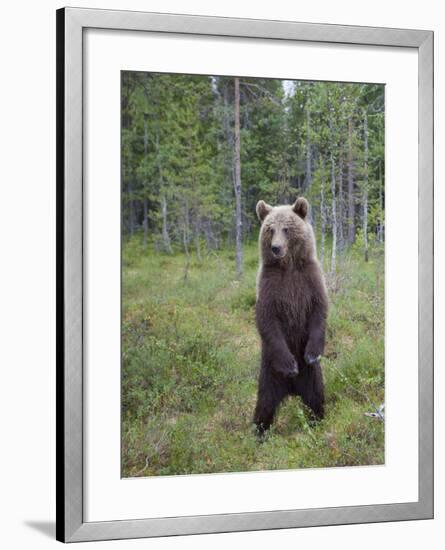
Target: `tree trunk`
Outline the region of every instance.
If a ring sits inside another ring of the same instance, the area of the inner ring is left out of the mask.
[[[133,191],[133,183],[131,177],[130,178],[128,184],[129,206],[129,228],[130,236],[133,236],[135,228],[135,212],[134,208]]]
[[[148,202],[146,197],[144,196],[143,200],[143,246],[144,252],[147,248],[148,228]],[[147,163],[148,147],[148,132],[147,117],[144,113],[144,159]],[[147,183],[144,176],[143,190],[144,188],[144,195],[147,191]]]
[[[320,207],[321,229],[321,246],[320,259],[322,267],[324,268],[325,245],[326,229],[326,221],[325,198],[324,194],[325,186],[325,165],[323,157],[321,159],[321,179],[320,202]]]
[[[167,207],[167,203],[165,195],[162,195],[161,200],[162,225],[162,233],[163,245],[164,251],[171,254],[172,250],[168,230]]]
[[[330,140],[330,162],[331,196],[331,223],[332,237],[331,260],[331,273],[335,274],[336,268],[337,237],[337,215],[336,192],[335,162],[334,154],[335,140],[334,132],[332,108],[330,100],[328,98],[328,103],[330,114],[329,120]]]
[[[143,248],[145,251],[147,247],[148,227],[148,203],[147,199],[144,198],[143,203]]]
[[[338,241],[338,247],[341,252],[344,248],[344,214],[343,203],[344,199],[343,182],[343,140],[340,144],[339,157],[339,163],[338,186]],[[342,140],[342,136],[340,139]]]
[[[365,261],[368,262],[368,182],[369,178],[368,171],[368,119],[366,109],[364,112],[364,172],[363,195],[363,227],[364,249],[364,253]]]
[[[183,233],[183,240],[184,252],[186,257],[186,261],[184,267],[184,271],[183,280],[186,284],[188,280],[188,274],[190,263],[190,256],[188,244],[189,240],[189,214],[188,201],[185,197],[184,206],[184,210]]]
[[[211,228],[210,221],[206,218],[203,223],[203,228],[206,245],[207,253],[211,252],[212,250],[212,242],[213,238]]]
[[[234,113],[235,117],[234,132],[234,186],[236,206],[235,215],[236,239],[236,271],[239,278],[242,274],[242,223],[241,200],[241,173],[240,150],[240,99],[239,78],[235,77],[234,81],[235,87],[235,95],[234,99],[235,103]]]
[[[195,224],[195,245],[197,258],[200,263],[202,260],[201,250],[200,233],[200,220],[198,215]]]
[[[336,261],[337,239],[337,226],[336,197],[335,174],[335,162],[333,153],[331,148],[330,158],[331,168],[331,187],[332,203],[331,207],[332,229],[332,241],[331,264],[331,272],[335,274],[336,268]]]
[[[355,241],[355,208],[354,193],[353,164],[353,126],[352,115],[350,115],[348,119],[348,192],[348,243],[351,244]]]
[[[381,160],[379,163],[379,222],[378,239],[379,243],[384,243],[384,226],[383,217],[384,213],[383,208],[383,188],[382,175]]]
[[[171,254],[172,250],[170,240],[168,229],[167,210],[167,203],[165,193],[164,191],[161,196],[161,204],[162,226],[162,234],[163,246],[164,252]],[[160,190],[165,191],[160,150],[160,144],[159,125],[156,128],[156,161],[158,172],[159,180],[159,184]]]
[[[307,124],[306,147],[306,172],[305,189],[309,189],[311,187],[312,179],[312,154],[310,136],[310,128],[311,122],[310,109],[306,104],[306,120]]]

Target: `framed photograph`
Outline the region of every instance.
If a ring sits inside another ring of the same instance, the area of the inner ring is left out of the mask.
[[[57,539],[68,542],[433,518],[433,32],[427,31],[70,8],[57,10]]]

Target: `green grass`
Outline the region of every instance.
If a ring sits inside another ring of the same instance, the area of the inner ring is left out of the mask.
[[[372,249],[369,262],[365,263],[356,250],[339,259],[337,275],[328,277],[330,300],[327,341],[323,365],[326,387],[326,418],[313,426],[300,400],[294,397],[284,402],[278,414],[276,422],[262,443],[256,438],[252,425],[258,375],[260,344],[254,322],[255,284],[258,256],[256,243],[244,247],[244,276],[240,282],[234,277],[234,251],[222,251],[204,258],[201,262],[192,256],[187,279],[184,283],[184,258],[183,254],[167,255],[154,252],[152,248],[144,252],[137,236],[123,246],[122,382],[122,475],[126,477],[314,467],[384,464],[384,422],[363,415],[384,402],[384,262],[382,249]]]

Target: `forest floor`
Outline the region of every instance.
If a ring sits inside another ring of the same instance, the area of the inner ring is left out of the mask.
[[[330,301],[326,350],[322,363],[326,388],[326,415],[324,420],[313,426],[299,398],[293,397],[283,403],[274,425],[261,444],[252,427],[259,367],[260,344],[254,322],[255,282],[258,260],[257,244],[253,243],[244,246],[244,277],[237,282],[234,272],[234,251],[222,251],[205,257],[200,261],[192,255],[188,272],[188,281],[184,282],[184,254],[166,255],[151,251],[143,252],[139,239],[134,238],[123,246],[122,316],[122,477],[205,473],[384,464],[384,421],[364,415],[384,403],[384,249],[372,248],[367,264],[355,250],[338,259],[337,276],[328,278]]]

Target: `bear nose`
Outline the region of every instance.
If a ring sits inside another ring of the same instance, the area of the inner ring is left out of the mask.
[[[276,255],[280,253],[281,248],[278,246],[272,246],[272,252]]]

